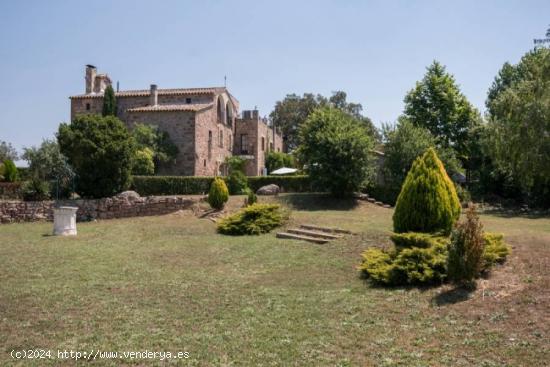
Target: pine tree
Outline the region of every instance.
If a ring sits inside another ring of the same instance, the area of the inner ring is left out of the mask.
[[[434,149],[430,148],[420,157],[415,160],[406,178],[399,195],[393,217],[394,231],[398,233],[409,232],[423,232],[430,233],[441,232],[449,234],[454,224],[458,219],[461,209],[459,200],[453,183],[446,172]]]
[[[115,93],[111,85],[107,86],[104,92],[103,104],[102,115],[105,116],[116,116],[117,110],[117,105],[116,100]]]

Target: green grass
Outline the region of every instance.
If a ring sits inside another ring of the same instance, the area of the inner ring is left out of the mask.
[[[155,365],[178,364],[193,366],[365,366],[428,366],[432,365],[479,366],[523,365],[542,366],[550,357],[548,346],[548,260],[550,252],[550,219],[482,217],[487,230],[508,234],[515,251],[506,266],[497,268],[475,293],[465,296],[445,287],[421,289],[413,288],[373,288],[360,279],[355,268],[360,261],[360,253],[369,246],[389,243],[392,211],[372,205],[305,195],[286,195],[280,200],[293,208],[290,225],[309,223],[342,227],[354,231],[356,235],[325,245],[317,245],[291,240],[276,239],[274,233],[259,236],[237,237],[218,235],[212,221],[197,218],[190,213],[78,224],[78,237],[50,237],[52,223],[0,225],[0,365],[59,365],[59,360],[13,361],[8,353],[13,349],[27,349],[129,351],[188,351],[191,357],[186,361],[96,360],[92,365]],[[60,364],[75,365],[69,359]],[[242,197],[231,198],[241,204]]]

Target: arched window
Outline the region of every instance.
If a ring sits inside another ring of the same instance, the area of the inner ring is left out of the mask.
[[[217,105],[217,122],[219,123],[223,123],[224,114],[224,110],[221,96],[218,96]]]
[[[233,119],[232,106],[230,102],[227,102],[226,105],[226,123],[230,126],[234,125],[233,124]]]

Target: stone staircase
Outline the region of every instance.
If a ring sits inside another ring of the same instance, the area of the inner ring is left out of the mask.
[[[301,240],[319,244],[323,244],[336,239],[342,238],[346,234],[351,234],[350,231],[338,228],[323,227],[310,224],[303,224],[298,228],[291,228],[286,230],[286,232],[278,232],[276,235],[277,238],[281,238]]]

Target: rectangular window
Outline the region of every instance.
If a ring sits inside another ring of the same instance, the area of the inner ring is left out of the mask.
[[[191,104],[192,103],[192,99],[190,98],[186,98],[186,102],[187,104]]]
[[[223,141],[223,130],[220,130],[219,133],[219,147],[222,148],[223,148],[224,144]]]
[[[86,103],[86,110],[90,110],[91,108],[90,103]]]
[[[228,136],[228,147],[227,145],[228,150],[230,150],[231,152],[232,148],[232,136],[230,133]]]
[[[261,147],[262,151],[265,151],[265,139],[263,136],[261,139]]]
[[[240,148],[241,154],[248,154],[248,135],[246,134],[241,134],[240,139]]]
[[[273,151],[273,143],[270,143],[270,151]]]

